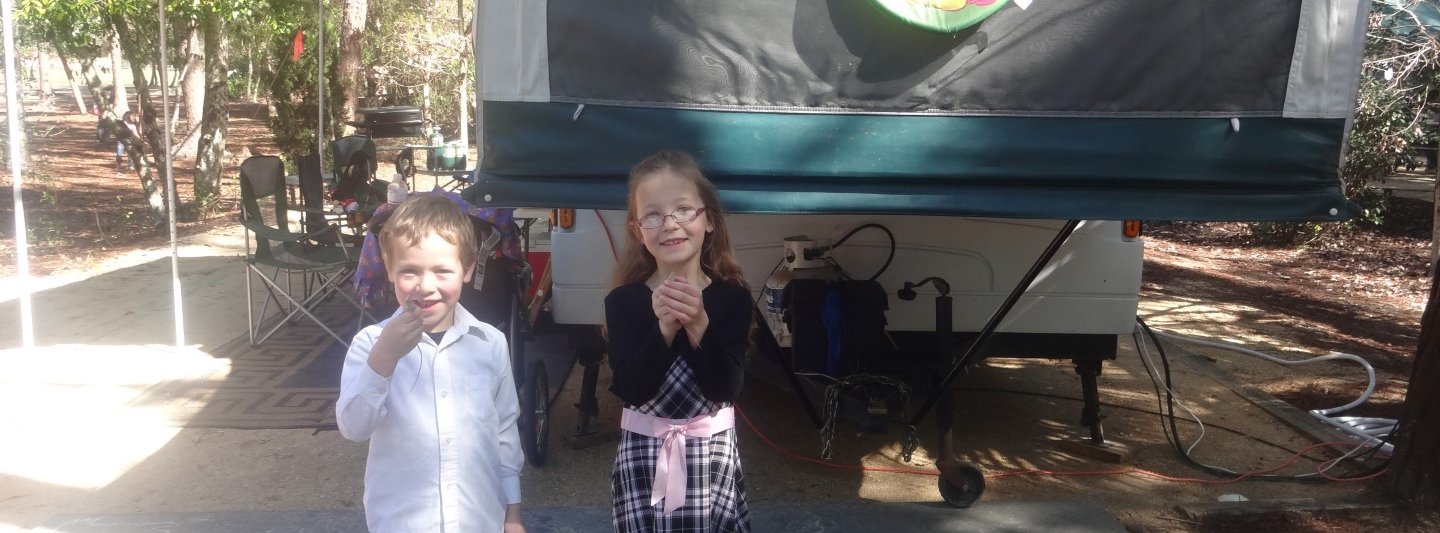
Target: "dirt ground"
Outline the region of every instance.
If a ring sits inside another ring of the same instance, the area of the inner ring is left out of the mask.
[[[1154,328],[1211,339],[1226,340],[1293,359],[1339,351],[1364,356],[1376,366],[1380,385],[1370,402],[1353,414],[1393,417],[1402,400],[1427,292],[1430,203],[1397,198],[1385,227],[1340,231],[1340,236],[1293,249],[1256,246],[1239,224],[1149,223],[1140,315]],[[165,247],[169,236],[138,214],[144,203],[137,176],[114,171],[113,147],[98,145],[93,138],[94,117],[58,111],[27,116],[32,153],[25,191],[32,274],[46,287],[134,250]],[[1320,486],[1312,490],[1290,484],[1245,482],[1229,488],[1199,489],[1157,484],[1121,476],[1093,482],[1019,477],[995,482],[986,497],[1026,499],[1095,491],[1131,530],[1427,531],[1436,523],[1398,512],[1292,513],[1210,521],[1178,518],[1156,502],[1213,497],[1233,491],[1255,500],[1298,498],[1379,500],[1378,486]],[[1220,371],[1306,410],[1346,404],[1363,390],[1363,375],[1354,365],[1328,364],[1296,370],[1224,354],[1217,350],[1193,349],[1194,358],[1177,357],[1177,377]],[[1074,373],[1066,363],[992,361],[964,385],[984,399],[970,404],[972,409],[1020,409],[1015,415],[1056,421],[1030,437],[1042,442],[1063,426],[1068,433],[1078,409],[1064,398],[1039,401],[1027,407],[998,403],[995,384],[1016,384],[1022,367],[1029,376],[1040,367],[1048,378],[1028,384],[1028,393],[1074,394]],[[903,501],[919,493],[934,499],[934,478],[911,476],[867,488],[853,476],[818,474],[781,479],[760,474],[783,456],[747,457],[757,493],[777,501],[822,499],[831,496]],[[1151,416],[1116,416],[1106,424],[1111,436],[1132,446],[1149,468],[1187,472],[1156,430]],[[1132,349],[1126,363],[1108,367],[1102,397],[1134,415],[1156,406]],[[275,153],[263,122],[263,104],[232,105],[228,177],[248,152]],[[1002,456],[1000,443],[978,441],[966,449],[990,471],[1084,466],[1051,453],[1024,460]],[[1211,422],[1236,434],[1250,433],[1255,421],[1225,414],[1226,390],[1198,386],[1176,392],[1196,398]],[[233,178],[226,181],[226,197],[214,212],[182,214],[181,235],[196,235],[234,221],[237,193]],[[7,175],[0,199],[0,279],[15,280],[15,258],[12,199]],[[857,434],[857,451],[841,460],[853,464],[877,463],[924,468],[931,463],[899,464],[891,440]],[[567,475],[605,477],[610,450],[558,454],[547,472],[579,469]],[[1203,459],[1256,469],[1288,454],[1241,452],[1237,443],[1210,446]],[[777,442],[810,443],[802,428],[783,428],[787,409],[755,410],[756,425],[780,429]],[[749,387],[742,405],[780,404],[771,388]],[[604,504],[562,490],[570,484],[560,480],[549,504]],[[178,160],[175,173],[182,202],[190,197],[190,161]],[[254,435],[306,450],[300,434],[269,432]],[[334,442],[333,432],[320,437],[334,456],[349,457],[355,449]],[[353,489],[340,502],[315,499],[310,506],[355,506]],[[193,441],[226,439],[224,431],[191,433]],[[1271,447],[1291,451],[1306,443],[1294,436]],[[354,477],[354,457],[343,462],[343,477]],[[159,465],[149,479],[168,479]],[[115,508],[137,510],[116,497]],[[227,490],[246,491],[250,485],[241,483]],[[256,508],[268,509],[274,502],[258,501]]]
[[[64,271],[83,270],[106,258],[135,249],[168,245],[169,231],[144,214],[146,203],[139,176],[133,171],[116,171],[113,144],[101,144],[95,140],[95,116],[74,113],[73,104],[54,111],[32,112],[26,116],[30,158],[24,194],[31,275],[42,276]],[[231,105],[225,174],[229,179],[222,182],[222,199],[213,211],[201,213],[183,207],[193,202],[193,159],[175,158],[173,174],[182,206],[177,225],[180,235],[193,235],[234,219],[238,209],[238,183],[234,180],[240,161],[251,153],[278,154],[266,124],[266,105],[245,103]],[[0,277],[16,275],[13,202],[7,165],[0,173],[7,187],[0,202]]]

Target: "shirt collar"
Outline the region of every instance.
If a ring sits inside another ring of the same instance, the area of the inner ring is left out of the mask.
[[[440,347],[450,344],[450,339],[458,340],[463,335],[470,335],[474,336],[483,342],[489,342],[489,338],[483,327],[484,323],[477,319],[462,306],[457,304],[453,323],[446,331],[438,345]],[[392,319],[399,316],[404,307],[398,307],[391,315]],[[429,335],[422,335],[422,342],[426,342],[426,339],[430,339]],[[429,342],[434,342],[432,338]]]
[[[457,304],[454,320],[451,327],[447,332],[448,337],[450,332],[454,332],[457,336],[467,334],[472,335],[483,341],[490,341],[483,327],[484,323],[477,319],[462,306]]]

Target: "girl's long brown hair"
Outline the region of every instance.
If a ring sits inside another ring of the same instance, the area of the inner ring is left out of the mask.
[[[705,209],[704,213],[714,229],[706,234],[702,247],[700,262],[702,272],[713,280],[748,288],[747,284],[733,251],[725,222],[725,215],[715,186],[700,170],[695,160],[683,151],[663,150],[639,162],[630,172],[628,183],[626,238],[625,251],[617,266],[613,282],[617,286],[645,281],[655,273],[657,266],[655,258],[645,247],[637,232],[638,209],[636,202],[636,191],[640,183],[658,173],[665,171],[694,183],[698,189],[700,201]]]

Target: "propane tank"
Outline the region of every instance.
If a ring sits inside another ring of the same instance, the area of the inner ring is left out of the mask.
[[[785,237],[782,264],[765,282],[762,313],[781,347],[790,347],[790,331],[783,318],[784,308],[782,301],[783,292],[788,284],[795,279],[815,279],[834,280],[840,277],[839,269],[828,258],[827,247],[805,235]]]

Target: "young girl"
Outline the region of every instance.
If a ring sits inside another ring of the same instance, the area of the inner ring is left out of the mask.
[[[700,171],[694,160],[681,152],[663,151],[640,162],[630,173],[626,255],[616,271],[616,286],[605,301],[613,382],[611,390],[627,405],[622,414],[622,436],[612,478],[614,528],[619,532],[749,531],[748,512],[731,407],[741,388],[752,313],[750,294],[732,251],[715,187]]]

